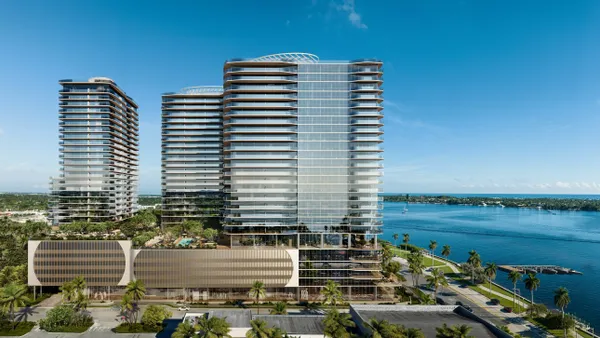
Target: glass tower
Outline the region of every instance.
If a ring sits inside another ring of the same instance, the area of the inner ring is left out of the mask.
[[[315,55],[302,53],[283,53],[251,59],[236,59],[225,62],[222,94],[213,91],[215,104],[219,96],[222,100],[221,110],[210,119],[222,118],[222,169],[224,204],[222,222],[232,248],[264,246],[300,248],[300,277],[299,299],[314,298],[329,279],[338,282],[345,293],[353,298],[373,298],[375,282],[381,280],[380,251],[375,237],[381,232],[382,204],[379,185],[382,172],[382,61],[368,59],[349,61],[320,61]],[[174,174],[167,173],[163,178],[163,205],[168,201],[171,188],[166,184]],[[198,138],[209,137],[204,126],[189,132],[185,137]],[[168,150],[164,138],[168,123],[163,108],[163,154]],[[189,159],[185,162],[197,170],[204,170]],[[169,163],[169,157],[163,157],[163,170]]]
[[[176,93],[165,93],[162,98],[162,225],[178,224],[186,220],[197,220],[205,222],[211,219],[218,222],[223,206],[222,194],[223,190],[222,175],[223,159],[222,150],[223,146],[222,96],[222,87],[187,87]]]
[[[50,212],[54,225],[76,221],[97,222],[122,220],[131,216],[137,203],[138,173],[138,116],[136,103],[109,78],[97,77],[85,81],[61,80],[59,119],[60,149],[60,176],[51,179],[51,199]]]

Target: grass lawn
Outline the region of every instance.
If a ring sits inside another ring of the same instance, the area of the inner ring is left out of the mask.
[[[504,307],[511,307],[513,308],[513,312],[517,313],[521,313],[524,311],[522,308],[518,309],[517,307],[513,307],[512,299],[512,295],[510,300],[504,298],[493,294],[490,297],[489,293],[478,286],[470,285],[468,285],[469,288],[491,299],[491,298],[495,298],[499,300],[500,301],[500,305]]]
[[[20,336],[25,334],[31,331],[31,329],[35,326],[35,322],[19,322],[15,330],[12,330],[12,326],[11,324],[8,328],[6,327],[1,327],[0,330],[0,336]]]
[[[392,247],[391,250],[395,255],[402,258],[407,259],[408,255],[411,252],[404,250],[402,250],[398,248]],[[427,256],[423,256],[423,264],[424,264],[426,268],[431,266],[432,262],[431,257]],[[443,261],[435,258],[433,260],[433,266],[446,266],[446,262]]]

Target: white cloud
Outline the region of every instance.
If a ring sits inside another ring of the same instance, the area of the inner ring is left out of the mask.
[[[556,187],[561,188],[571,188],[571,184],[567,182],[561,182],[559,181],[555,183]]]
[[[352,24],[354,26],[360,29],[368,29],[368,26],[362,22],[361,14],[356,13],[354,0],[343,0],[343,3],[340,5],[336,5],[335,7],[338,12],[342,12],[348,14],[348,19]]]

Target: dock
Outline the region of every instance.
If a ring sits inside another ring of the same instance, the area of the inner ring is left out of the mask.
[[[569,268],[553,265],[502,265],[498,266],[499,270],[507,272],[517,271],[522,274],[531,273],[553,274],[566,275],[581,275],[584,273]]]

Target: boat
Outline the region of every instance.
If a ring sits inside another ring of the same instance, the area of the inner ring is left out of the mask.
[[[484,202],[482,202],[482,206],[485,207],[487,207],[487,204]]]
[[[406,205],[403,210],[402,213],[405,214],[408,212],[408,207],[407,209],[408,203],[407,201]]]
[[[500,207],[505,208],[505,206],[501,204],[499,204]]]

